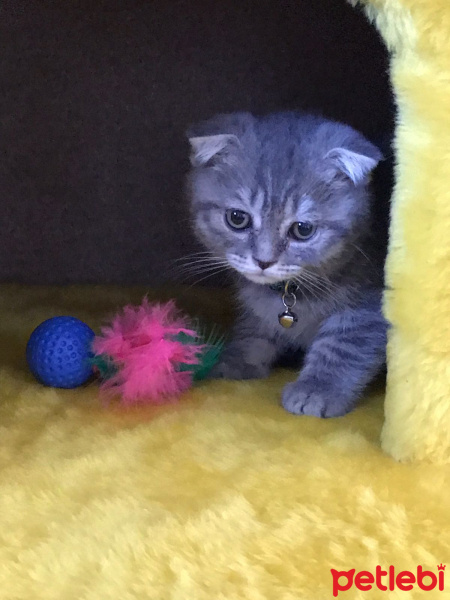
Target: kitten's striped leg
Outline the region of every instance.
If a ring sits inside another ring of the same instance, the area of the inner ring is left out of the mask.
[[[241,315],[233,329],[233,335],[231,340],[225,347],[219,363],[211,370],[210,378],[222,378],[239,380],[246,379],[263,378],[268,376],[271,368],[279,353],[275,340],[265,333],[261,321],[251,313]]]
[[[341,416],[351,411],[365,387],[381,369],[385,361],[385,355],[387,326],[378,305],[354,310],[347,310],[332,316],[324,322],[306,354],[304,366],[297,381],[286,386],[283,392],[282,404],[287,411],[298,415],[302,414],[320,417],[332,417]]]

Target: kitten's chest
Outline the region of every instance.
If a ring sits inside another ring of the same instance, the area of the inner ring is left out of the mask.
[[[282,294],[259,286],[250,286],[240,290],[240,299],[247,310],[253,312],[260,322],[263,330],[269,335],[285,341],[288,345],[293,344],[303,348],[308,347],[315,336],[324,317],[319,306],[311,301],[297,296],[295,304],[289,311],[296,319],[288,329],[280,325],[280,316],[287,311],[283,303]]]

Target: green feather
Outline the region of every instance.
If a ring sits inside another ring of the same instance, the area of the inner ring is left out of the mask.
[[[112,377],[117,373],[118,369],[116,365],[109,356],[104,354],[102,355],[94,355],[90,361],[93,369],[97,371],[99,376],[102,380],[106,380]]]
[[[195,337],[184,333],[177,334],[174,339],[184,344],[195,344],[201,347],[198,353],[199,363],[194,365],[190,364],[182,364],[178,365],[178,370],[192,372],[194,381],[200,381],[206,377],[217,362],[224,346],[224,336],[220,335],[216,327],[209,332],[196,321],[190,326],[196,333]],[[99,376],[102,380],[106,380],[114,376],[118,371],[118,366],[106,355],[94,355],[91,359],[92,368],[97,371]]]
[[[192,372],[194,381],[199,381],[206,378],[209,373],[218,361],[220,355],[223,349],[225,340],[224,336],[220,334],[216,327],[215,327],[208,333],[205,327],[200,325],[197,321],[191,327],[198,333],[195,337],[182,333],[174,338],[183,343],[196,344],[204,347],[199,350],[199,363],[195,365],[189,364],[183,364],[179,365],[179,370]]]

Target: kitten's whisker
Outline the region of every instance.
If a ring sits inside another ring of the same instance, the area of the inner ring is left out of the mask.
[[[230,268],[228,262],[224,262],[220,261],[221,262],[209,262],[196,264],[184,265],[180,270],[180,274],[189,275],[205,272],[219,268],[223,267]]]
[[[355,249],[361,253],[361,254],[369,263],[373,264],[373,263],[369,256],[357,245],[353,243],[350,244],[355,248]]]
[[[194,270],[185,272],[180,275],[183,279],[188,279],[200,274],[207,273],[207,272],[216,270],[220,268],[229,268],[222,265],[218,265],[208,268]]]
[[[310,271],[309,269],[305,268],[302,272],[302,274],[315,280],[322,281],[329,283],[330,285],[334,285],[327,277],[314,272],[315,271]]]
[[[315,314],[316,314],[317,311],[316,311],[314,306],[307,294],[305,292],[303,288],[303,287],[301,287],[299,288],[303,298],[308,304],[312,313]],[[308,289],[307,286],[303,286],[306,288]],[[297,280],[296,278],[293,280]],[[313,293],[313,297],[315,297]]]
[[[192,268],[193,269],[200,267],[206,267],[210,265],[228,265],[228,261],[224,260],[217,260],[211,259],[205,260],[200,260],[194,261],[184,265],[178,265],[177,268],[181,271],[187,271]]]
[[[217,264],[224,265],[228,264],[228,261],[219,259],[201,259],[182,265],[178,265],[177,268],[182,269],[188,269],[191,267],[195,267],[204,265],[204,266]]]
[[[317,293],[322,291],[312,285],[310,281],[303,279],[299,277],[296,277],[295,280],[299,285],[301,292],[303,288],[313,295],[318,301],[321,297],[317,295]]]
[[[194,266],[191,268],[185,269],[179,273],[181,277],[185,277],[188,278],[193,276],[220,268],[229,268],[229,265],[220,263],[221,264],[210,264]]]
[[[172,262],[176,262],[175,263],[183,261],[187,261],[191,259],[192,258],[204,256],[213,256],[211,252],[212,251],[201,251],[193,253],[172,260]]]
[[[191,262],[204,261],[212,260],[215,261],[220,261],[224,262],[225,260],[227,263],[227,259],[223,258],[224,257],[208,256],[199,256],[197,257],[193,257],[191,261]]]
[[[315,278],[311,272],[304,271],[295,279],[302,285],[318,300],[324,299],[331,300],[335,305],[338,304],[338,300],[337,296],[333,292],[333,290],[328,287],[325,282]]]
[[[209,256],[199,256],[184,264],[179,264],[173,265],[170,271],[170,275],[180,275],[186,272],[194,270],[201,267],[214,266],[224,266],[229,264],[224,258]]]
[[[229,270],[229,267],[227,267],[212,272],[208,274],[200,279],[197,280],[189,286],[189,289],[194,286],[205,280],[210,277],[214,276]]]
[[[315,280],[307,275],[307,274],[303,272],[298,277],[298,281],[304,284],[308,283],[310,287],[314,288],[317,292],[325,295],[330,290],[322,285],[321,285]]]
[[[313,289],[311,289],[307,283],[303,281],[297,280],[298,283],[301,284],[299,288],[305,301],[307,301],[313,313],[315,312],[311,301],[306,292],[308,292],[313,298],[315,300],[318,302],[320,301],[320,298]]]
[[[332,290],[338,290],[340,287],[335,284],[327,277],[319,275],[305,269],[303,272],[304,276],[317,283],[323,286],[327,291]]]
[[[331,299],[336,302],[338,302],[338,293],[340,288],[336,286],[332,286],[328,285],[326,281],[317,280],[313,282],[315,283],[315,285],[322,288],[323,292],[326,297]]]

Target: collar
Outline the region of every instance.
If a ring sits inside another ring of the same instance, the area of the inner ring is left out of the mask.
[[[280,293],[284,291],[286,283],[285,281],[281,281],[273,284],[271,284],[267,287],[273,291]]]
[[[272,284],[268,285],[269,289],[278,293],[284,293],[286,289],[286,285],[288,284],[288,287],[287,292],[290,294],[295,293],[299,288],[298,284],[295,281],[291,280],[286,280]]]

